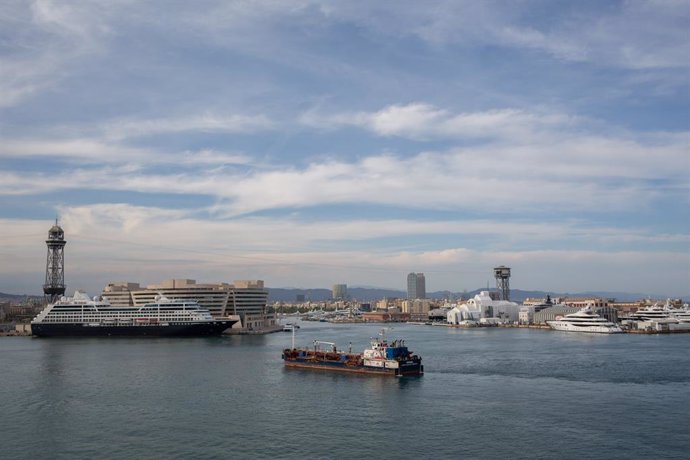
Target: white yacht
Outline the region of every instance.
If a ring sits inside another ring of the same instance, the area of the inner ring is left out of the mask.
[[[690,309],[684,308],[682,309],[677,309],[674,313],[673,311],[672,315],[678,322],[683,323],[690,323]]]
[[[547,321],[547,323],[552,329],[561,331],[576,332],[599,333],[621,333],[623,332],[620,326],[595,313],[589,305],[575,313],[569,314],[562,317],[558,317],[552,321]]]
[[[646,321],[665,322],[670,323],[679,321],[678,316],[686,316],[682,314],[688,312],[673,308],[671,304],[661,305],[655,302],[655,304],[643,307],[630,315],[628,319],[636,321]]]
[[[292,323],[286,323],[283,327],[282,331],[283,330],[285,332],[292,332],[300,328],[300,326],[296,324]]]

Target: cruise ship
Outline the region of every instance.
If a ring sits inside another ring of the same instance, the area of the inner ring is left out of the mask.
[[[235,319],[220,319],[212,317],[209,311],[199,306],[197,302],[189,300],[173,300],[160,296],[156,298],[154,303],[149,303],[139,307],[113,307],[107,300],[91,299],[85,294],[78,291],[72,297],[63,297],[57,302],[50,304],[31,321],[32,334],[39,337],[62,336],[204,336],[219,335],[239,320]]]
[[[614,333],[623,333],[621,327],[614,323],[607,320],[594,312],[590,306],[586,306],[577,312],[565,316],[552,321],[547,321],[547,323],[552,329],[561,331],[595,333],[603,333],[607,334]]]

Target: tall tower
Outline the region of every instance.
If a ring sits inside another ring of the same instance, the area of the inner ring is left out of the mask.
[[[347,297],[347,285],[345,284],[335,284],[332,288],[332,296],[333,300],[345,300]]]
[[[49,302],[54,302],[65,293],[64,272],[64,247],[66,243],[63,229],[58,225],[57,218],[55,224],[49,231],[48,239],[46,240],[47,248],[47,257],[45,283],[43,286],[43,290]]]
[[[426,292],[425,277],[423,273],[417,273],[416,282],[416,291],[417,295],[416,298],[419,299],[425,299],[426,297]]]
[[[510,301],[510,292],[509,279],[511,275],[511,269],[502,265],[501,266],[494,268],[494,277],[495,275],[497,289],[500,295],[501,300]]]
[[[422,299],[426,298],[425,283],[425,277],[423,273],[408,273],[407,280],[407,299]]]
[[[409,273],[407,276],[407,298],[409,299],[413,299],[417,298],[416,287],[416,273]]]

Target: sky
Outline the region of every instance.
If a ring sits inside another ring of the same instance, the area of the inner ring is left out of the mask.
[[[495,285],[492,268],[501,264],[512,268],[511,287],[556,292],[615,291],[677,296],[690,294],[690,0],[588,1],[327,1],[323,0],[161,1],[99,0],[84,1],[6,0],[0,3],[0,237],[0,292],[40,294],[45,274],[47,233],[57,217],[66,234],[65,277],[68,293],[77,288],[97,295],[108,281],[155,283],[168,278],[191,278],[203,283],[262,278],[268,287],[328,288],[334,284],[405,289],[407,272],[425,272],[427,291],[460,291]]]

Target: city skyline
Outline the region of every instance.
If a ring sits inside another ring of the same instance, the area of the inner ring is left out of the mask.
[[[425,273],[428,291],[463,291],[494,283],[491,267],[512,267],[511,286],[524,290],[641,292],[670,296],[687,295],[690,272],[690,138],[688,2],[476,2],[440,1],[431,6],[417,2],[234,2],[64,3],[44,1],[6,2],[0,15],[3,44],[0,50],[0,230],[6,245],[0,250],[0,292],[38,294],[45,274],[45,240],[56,215],[65,233],[65,282],[68,294],[79,288],[95,294],[112,280],[152,283],[172,277],[220,282],[236,279],[262,279],[268,287],[376,286],[403,290],[406,273]]]

